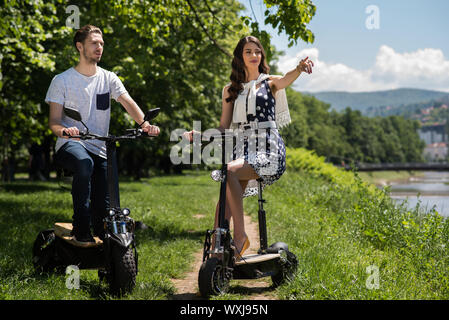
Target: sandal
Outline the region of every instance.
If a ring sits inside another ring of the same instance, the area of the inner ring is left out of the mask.
[[[236,254],[237,260],[241,260],[243,257],[243,253],[249,248],[250,244],[249,238],[247,236],[240,252],[236,252]]]

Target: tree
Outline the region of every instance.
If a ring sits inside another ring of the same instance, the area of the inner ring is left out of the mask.
[[[263,0],[266,7],[264,23],[271,26],[280,33],[285,32],[289,39],[288,47],[292,46],[301,40],[307,43],[314,43],[314,34],[307,27],[316,12],[316,7],[311,0]],[[271,35],[264,30],[261,30],[259,23],[254,17],[248,16],[242,16],[244,23],[251,28],[252,35],[256,36],[262,43],[266,52],[268,60],[272,61],[278,58],[278,53],[276,49],[271,43]]]
[[[303,147],[314,150],[318,155],[326,157],[329,161],[339,164],[343,161],[347,163],[352,161],[372,163],[405,162],[417,162],[422,161],[422,153],[424,146],[417,132],[419,125],[417,121],[408,120],[397,116],[371,118],[363,116],[360,111],[347,108],[341,112],[333,110],[329,111],[330,105],[320,101],[311,96],[303,95],[290,89],[288,93],[289,99],[289,106],[292,119],[292,123],[281,131],[282,135],[287,146],[292,147]]]
[[[5,1],[0,10],[0,134],[2,138],[2,151],[1,155],[4,165],[14,158],[21,147],[44,139],[46,134],[46,123],[44,113],[45,109],[41,93],[41,85],[47,72],[55,71],[54,54],[45,50],[45,43],[50,40],[56,42],[69,33],[68,28],[58,23],[59,21],[54,3],[36,0],[32,2],[18,1]]]
[[[100,66],[117,73],[132,96],[143,110],[160,106],[162,113],[155,121],[162,129],[161,136],[149,143],[139,142],[139,146],[123,144],[119,150],[119,156],[127,160],[123,169],[137,177],[147,172],[149,167],[157,167],[169,172],[172,167],[168,156],[172,144],[168,143],[171,131],[177,128],[191,129],[193,120],[201,121],[203,129],[217,127],[220,115],[222,88],[229,82],[230,68],[230,54],[241,37],[258,31],[257,24],[247,23],[248,19],[238,17],[243,5],[234,0],[118,0],[96,0],[92,1],[73,1],[69,4],[79,7],[80,26],[90,23],[99,26],[103,31],[105,49]],[[0,103],[1,112],[0,133],[3,138],[3,149],[10,153],[25,146],[29,141],[39,142],[51,133],[47,127],[48,107],[44,102],[45,94],[53,76],[76,64],[78,53],[72,43],[74,29],[66,26],[65,19],[70,15],[66,13],[67,4],[63,0],[37,1],[32,2],[16,1],[5,2],[0,10],[0,40],[2,44],[0,54],[0,86],[1,90]],[[310,1],[290,1],[290,11],[286,10],[287,1],[267,1],[269,22],[291,35],[291,39],[312,39],[305,27],[315,10]],[[136,124],[113,102],[110,132],[115,133]],[[273,61],[278,53],[269,43],[267,34],[263,39]],[[292,19],[290,12],[296,12],[302,22]]]

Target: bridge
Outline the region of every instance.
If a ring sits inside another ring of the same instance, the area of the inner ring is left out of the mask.
[[[449,171],[449,163],[438,162],[440,163],[382,163],[378,164],[374,163],[359,163],[340,165],[335,165],[338,167],[343,168],[347,170],[351,170],[355,169],[357,171],[393,171]]]

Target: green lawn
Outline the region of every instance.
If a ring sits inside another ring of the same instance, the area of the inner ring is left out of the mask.
[[[192,253],[202,248],[204,231],[213,225],[213,215],[218,193],[218,184],[211,180],[206,172],[192,172],[183,176],[156,177],[138,182],[121,182],[121,206],[130,208],[132,217],[145,223],[150,229],[137,231],[136,235],[139,255],[139,270],[136,287],[132,294],[125,298],[131,299],[166,299],[175,292],[169,278],[182,276],[192,261]],[[71,193],[60,188],[56,182],[29,182],[24,180],[0,186],[0,299],[110,299],[106,284],[99,285],[97,272],[92,270],[81,270],[80,290],[67,290],[65,283],[66,275],[38,275],[34,272],[31,259],[32,245],[39,231],[50,228],[56,221],[71,221]]]
[[[387,193],[366,184],[352,173],[339,171],[304,151],[290,152],[287,171],[279,181],[265,190],[269,244],[278,241],[286,242],[299,259],[298,272],[294,281],[271,292],[280,299],[449,299],[449,253],[446,245],[449,239],[449,223],[435,212],[425,215],[416,210],[395,207]],[[121,204],[131,209],[132,216],[148,225],[150,229],[138,231],[139,271],[134,292],[123,299],[168,299],[175,292],[169,278],[180,278],[190,267],[194,251],[201,250],[204,239],[204,231],[212,226],[215,206],[218,196],[219,185],[211,180],[207,171],[189,171],[185,175],[156,177],[139,182],[121,181]],[[71,221],[71,194],[59,188],[56,182],[43,183],[19,181],[0,185],[0,299],[112,299],[105,284],[99,284],[96,271],[81,270],[81,289],[69,291],[65,285],[65,274],[39,275],[34,272],[31,261],[31,247],[39,231],[51,227],[55,221]],[[255,222],[257,218],[257,198],[245,199],[245,212],[249,212]],[[245,291],[234,288],[230,293],[217,299],[245,299]]]

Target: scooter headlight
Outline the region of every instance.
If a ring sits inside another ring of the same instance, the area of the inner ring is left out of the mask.
[[[130,209],[126,208],[125,207],[122,211],[122,213],[124,216],[128,216],[130,213]]]

